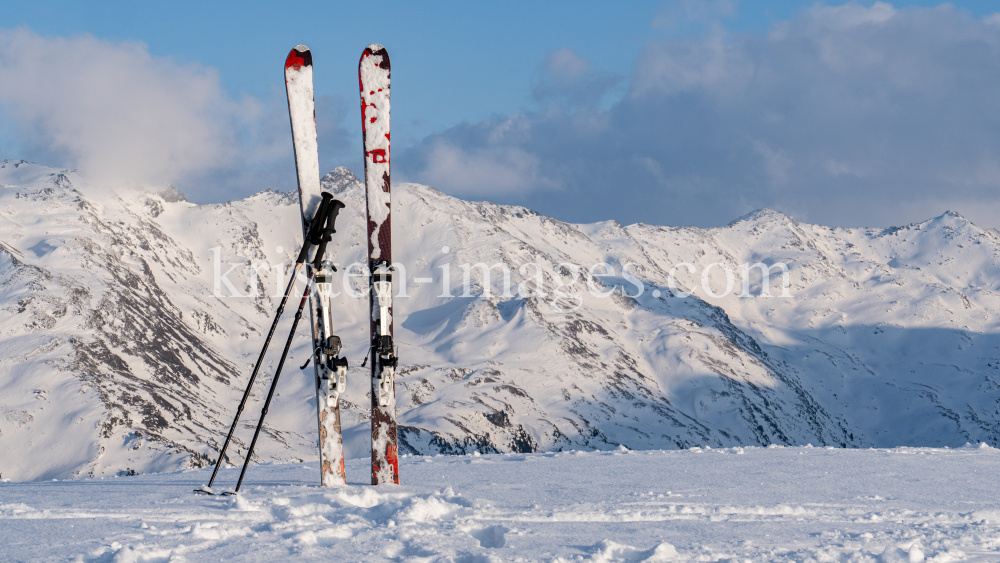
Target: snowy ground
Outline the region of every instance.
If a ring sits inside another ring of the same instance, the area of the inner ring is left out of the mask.
[[[240,497],[203,496],[191,491],[208,480],[209,469],[113,478],[0,484],[0,558],[4,561],[401,561],[883,561],[1000,561],[1000,485],[997,479],[1000,451],[986,446],[955,449],[902,448],[887,450],[800,448],[737,448],[721,450],[578,452],[442,457],[406,457],[401,460],[402,486],[366,486],[366,460],[351,460],[347,466],[350,485],[340,489],[320,489],[316,463],[253,466]],[[221,471],[219,484],[232,487],[239,469]]]

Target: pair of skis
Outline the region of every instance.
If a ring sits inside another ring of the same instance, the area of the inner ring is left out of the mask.
[[[308,257],[310,244],[318,246],[308,277],[317,286],[310,307],[318,416],[321,482],[322,486],[338,486],[346,483],[339,402],[346,385],[347,360],[340,357],[341,341],[332,331],[332,264],[323,260],[326,243],[330,240],[336,216],[343,204],[321,190],[312,73],[312,55],[307,47],[300,45],[290,51],[285,63],[285,77],[296,164],[303,227],[304,245],[281,303],[207,487],[196,491],[209,493],[272,336],[298,273]],[[374,44],[365,49],[359,63],[359,81],[364,142],[368,248],[371,277],[370,295],[371,421],[371,474],[372,484],[398,483],[398,448],[395,409],[395,374],[398,363],[393,339],[392,292],[390,169],[390,67],[388,53],[382,45]],[[234,493],[239,490],[303,308],[309,296],[308,283],[267,398]]]

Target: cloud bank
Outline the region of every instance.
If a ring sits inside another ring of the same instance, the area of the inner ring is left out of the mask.
[[[1000,226],[1000,131],[1000,14],[978,20],[950,6],[898,9],[879,1],[872,5],[814,6],[760,36],[734,34],[714,24],[696,39],[663,40],[645,45],[621,98],[604,110],[588,92],[614,85],[570,51],[553,52],[541,67],[535,99],[560,96],[541,111],[454,127],[401,154],[395,161],[408,177],[459,194],[527,205],[572,222],[613,218],[623,222],[710,226],[723,224],[758,207],[772,207],[808,221],[849,226],[897,224],[923,219],[953,207],[983,226]]]
[[[242,197],[266,188],[295,189],[295,174],[284,89],[277,85],[268,101],[246,96],[236,100],[224,91],[216,69],[195,64],[181,64],[169,58],[151,56],[146,45],[138,42],[111,42],[86,35],[70,37],[44,37],[24,28],[0,31],[0,107],[18,129],[18,139],[25,154],[11,155],[53,165],[79,168],[95,181],[117,185],[174,183],[194,201],[215,202]],[[344,148],[346,132],[339,125],[346,110],[333,99],[318,98],[320,136],[334,149]],[[280,57],[276,59],[276,80],[279,75]]]

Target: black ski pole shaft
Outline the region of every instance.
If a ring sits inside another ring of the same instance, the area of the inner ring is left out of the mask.
[[[208,485],[209,490],[214,483],[223,458],[234,433],[242,412],[245,406],[262,363],[287,301],[295,282],[295,277],[301,269],[302,264],[296,264],[290,281],[275,316],[245,390],[230,429],[224,442]]]
[[[309,279],[293,321],[292,326],[273,379],[252,440],[248,450],[238,482],[234,492],[238,493],[243,480],[277,384],[281,372],[294,338],[295,332],[308,299],[310,286],[319,268],[313,268],[310,274]],[[331,233],[335,232],[334,224],[341,208],[345,207],[343,203],[338,200],[333,200],[331,194],[323,192],[323,201],[306,237],[313,242],[319,244],[315,261],[317,265],[321,262],[327,244],[331,239]]]
[[[238,482],[233,493],[238,493],[240,488],[250,461],[261,429],[276,387],[280,374],[294,338],[297,325],[302,316],[303,311],[309,295],[309,287],[307,286],[304,292],[299,306],[294,318],[291,330],[283,351],[262,410],[253,438],[250,444]],[[309,276],[311,282],[313,276]]]
[[[220,452],[207,488],[211,489],[242,412],[248,399],[263,360],[286,304],[294,286],[297,276],[303,265],[307,261],[310,247],[315,244],[314,240],[321,238],[322,226],[326,223],[330,205],[333,198],[331,194],[323,191],[322,200],[311,224],[298,257],[289,282],[275,315],[261,351],[257,360],[229,431]]]

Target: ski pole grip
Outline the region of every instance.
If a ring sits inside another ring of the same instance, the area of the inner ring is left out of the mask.
[[[340,200],[331,200],[326,209],[325,228],[323,228],[320,234],[320,241],[314,259],[314,269],[320,269],[327,245],[332,239],[332,234],[336,232],[334,227],[339,211],[346,206]]]
[[[329,192],[322,192],[322,200],[312,221],[308,233],[308,238],[310,243],[314,245],[320,242],[319,238],[321,234],[321,230],[326,221],[329,206],[334,197]]]
[[[323,237],[317,248],[317,250],[314,258],[313,267],[315,270],[319,270],[322,266],[322,262],[328,242],[332,239],[328,234],[323,236]]]
[[[328,205],[332,199],[332,195],[327,192],[323,192],[321,201],[307,231],[301,251],[296,260],[296,264],[301,264],[308,260],[309,251],[312,246],[319,243],[320,230],[327,214]]]
[[[340,210],[347,206],[339,200],[335,199],[331,201],[327,211],[328,217],[326,227],[324,234],[328,231],[331,233],[336,233],[335,226],[335,222],[338,216]]]
[[[296,260],[296,264],[301,264],[305,262],[308,258],[309,251],[311,247],[311,245],[308,235],[303,244],[301,251]]]

